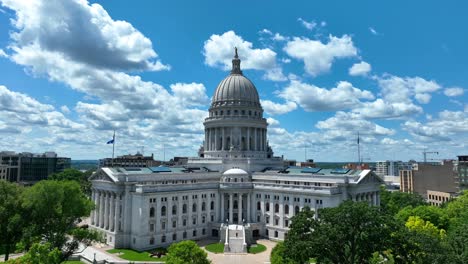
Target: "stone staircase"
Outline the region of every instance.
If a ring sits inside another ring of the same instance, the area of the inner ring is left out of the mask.
[[[245,230],[243,226],[241,225],[229,225],[226,231],[225,253],[246,253],[247,251],[247,246],[245,240]]]

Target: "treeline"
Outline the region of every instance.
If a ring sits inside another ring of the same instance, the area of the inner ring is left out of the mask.
[[[50,179],[41,181],[30,187],[22,187],[14,183],[0,180],[0,253],[5,255],[4,259],[7,261],[11,252],[25,252],[24,256],[15,260],[11,260],[6,263],[60,263],[78,250],[80,244],[89,245],[94,241],[102,240],[101,234],[95,231],[87,229],[85,225],[80,227],[81,219],[87,217],[94,208],[94,204],[85,193],[90,191],[90,186],[87,179],[90,175],[72,169],[68,169],[61,173],[52,175]]]
[[[428,205],[420,195],[386,191],[381,189],[381,207],[373,207],[364,202],[357,202],[347,201],[335,208],[325,208],[318,211],[319,219],[315,219],[314,212],[307,208],[292,218],[292,223],[286,239],[280,243],[271,251],[271,264],[318,263],[360,264],[365,263],[375,264],[380,263],[392,264],[397,263],[403,263],[426,264],[431,263],[464,264],[468,263],[468,192],[464,192],[461,196],[438,207]]]

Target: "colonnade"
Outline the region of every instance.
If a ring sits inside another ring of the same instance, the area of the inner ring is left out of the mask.
[[[380,197],[379,192],[363,192],[365,193],[360,193],[352,195],[352,200],[355,201],[368,201],[370,205],[376,206],[380,205]]]
[[[120,225],[121,213],[121,195],[115,192],[102,190],[92,189],[92,199],[96,205],[95,209],[91,214],[91,224],[109,231],[113,232],[121,229]]]
[[[222,222],[226,222],[226,219],[229,224],[235,224],[234,220],[234,216],[235,210],[237,210],[237,224],[243,224],[243,219],[247,222],[251,222],[251,201],[249,193],[237,193],[232,192],[228,193],[221,193],[221,212]],[[243,203],[244,195],[246,200],[246,215],[244,215],[244,208]],[[224,218],[226,214],[225,209],[229,210],[228,211],[228,216],[225,220]],[[234,210],[234,203],[237,201],[238,207]],[[226,197],[228,201],[226,205],[226,201],[225,203]]]
[[[244,127],[218,127],[214,128],[205,128],[205,143],[204,147],[205,151],[217,151],[222,150],[227,151],[233,146],[237,146],[239,150],[252,151],[267,151],[267,132],[266,128]]]

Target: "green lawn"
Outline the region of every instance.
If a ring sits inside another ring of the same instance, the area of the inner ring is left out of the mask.
[[[259,244],[252,244],[252,245],[248,247],[248,253],[255,254],[260,253],[266,250],[267,249],[265,245]]]
[[[164,256],[160,258],[154,257],[150,257],[150,252],[146,251],[140,252],[134,250],[128,249],[110,249],[112,250],[107,250],[107,252],[117,255],[118,257],[126,260],[135,261],[151,261],[155,262],[160,261],[164,262],[165,260],[165,256]]]
[[[83,262],[79,261],[66,261],[62,262],[62,264],[83,264]]]
[[[214,253],[223,253],[224,251],[224,244],[222,243],[212,243],[214,244],[210,244],[205,247],[206,250],[211,252]]]

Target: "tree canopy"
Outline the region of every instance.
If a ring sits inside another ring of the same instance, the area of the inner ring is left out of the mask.
[[[318,262],[331,263],[366,263],[375,251],[381,251],[385,249],[385,243],[377,243],[385,240],[390,237],[390,231],[386,223],[386,216],[379,213],[378,209],[374,207],[369,207],[367,203],[363,202],[357,202],[347,201],[335,208],[326,208],[319,211],[320,216],[320,220],[313,219],[313,212],[306,208],[297,215],[293,217],[291,227],[285,242],[285,257],[299,263],[305,263],[311,258],[316,258]]]
[[[94,241],[102,241],[102,235],[96,231],[78,227],[82,218],[88,217],[94,206],[93,202],[83,193],[78,181],[62,180],[46,180],[37,183],[31,187],[21,188],[17,184],[0,181],[0,237],[0,245],[7,252],[6,259],[11,248],[16,249],[19,244],[30,254],[26,254],[21,263],[43,263],[34,260],[43,258],[55,258],[56,254],[48,256],[42,253],[59,251],[60,261],[65,260],[78,249],[79,244],[89,245]],[[27,256],[31,257],[25,262]]]
[[[22,216],[23,211],[21,205],[21,196],[23,192],[23,188],[14,183],[11,183],[0,179],[0,247],[2,247],[5,255],[4,260],[8,260],[10,252],[14,249],[17,242],[19,242],[22,236],[22,231],[24,223]]]
[[[318,263],[373,263],[401,264],[406,263],[421,264],[432,263],[463,264],[468,263],[468,191],[441,207],[437,207],[424,203],[419,196],[388,192],[384,191],[382,208],[369,206],[367,203],[347,201],[335,208],[325,208],[318,211],[319,219],[314,219],[314,212],[307,208],[293,217],[287,237],[283,244],[279,244],[272,252],[271,259],[273,264],[280,263],[309,263],[310,258],[315,258]]]
[[[172,244],[168,249],[166,258],[165,263],[168,264],[207,264],[211,263],[207,257],[207,253],[199,247],[195,242],[188,240]]]

